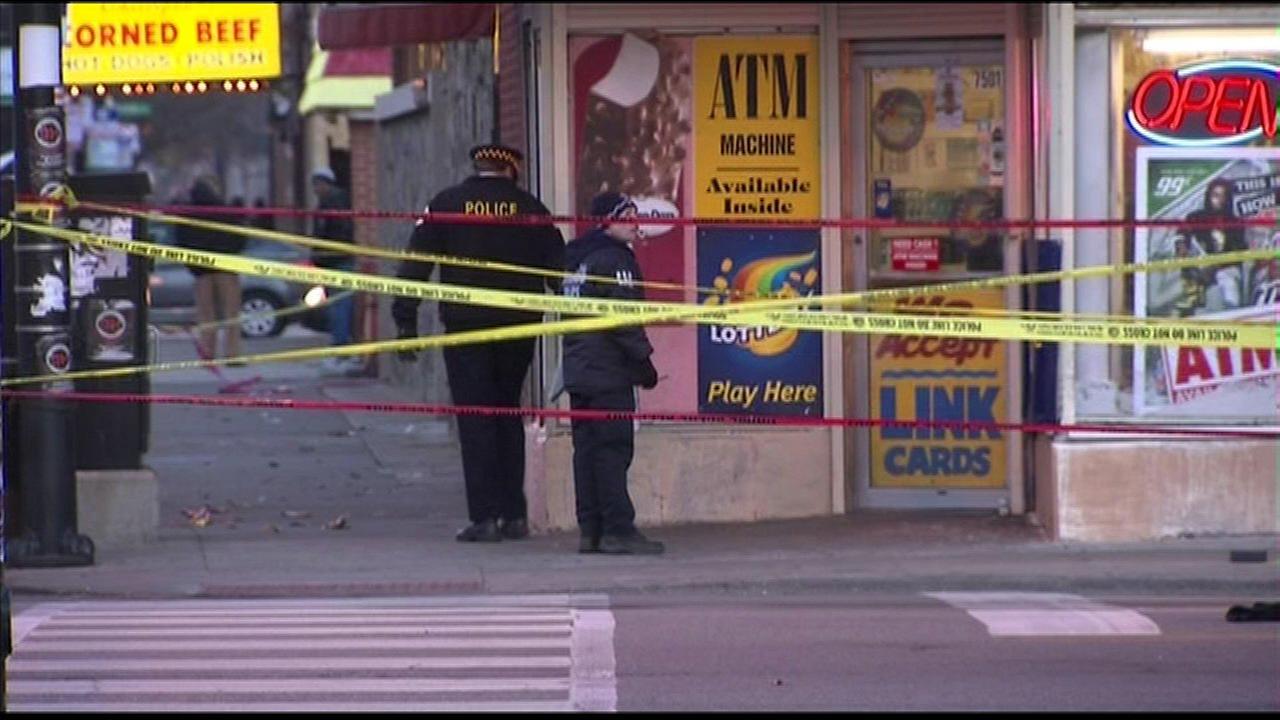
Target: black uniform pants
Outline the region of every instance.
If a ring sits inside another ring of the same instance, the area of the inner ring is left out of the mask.
[[[525,456],[525,439],[522,418],[515,415],[461,415],[457,416],[469,517],[473,523],[492,519],[527,520],[527,505],[524,493]],[[523,384],[531,362],[536,340],[529,338],[443,348],[443,352],[453,404],[492,407],[518,407]]]
[[[608,535],[626,536],[635,532],[635,511],[627,489],[627,473],[634,454],[634,433],[632,419],[585,420],[573,419],[572,423],[573,461],[577,516],[581,535],[593,537]],[[587,395],[570,393],[570,405],[573,410],[608,410],[635,411],[635,398],[632,389]]]

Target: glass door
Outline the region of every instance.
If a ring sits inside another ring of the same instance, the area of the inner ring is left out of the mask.
[[[999,42],[984,49],[860,55],[853,59],[855,205],[862,205],[862,216],[905,223],[912,221],[955,222],[957,226],[941,230],[891,226],[866,232],[867,286],[872,289],[932,284],[1004,273],[1004,233],[964,225],[1004,218],[1005,134],[1005,70]],[[1004,419],[1008,379],[1003,342],[926,336],[871,335],[867,343],[868,381],[864,410],[870,417],[891,420],[996,422]],[[870,429],[859,485],[860,505],[887,507],[995,507],[1007,500],[1007,437],[997,430],[883,426]],[[1002,289],[927,294],[897,302],[923,314],[1005,307]]]

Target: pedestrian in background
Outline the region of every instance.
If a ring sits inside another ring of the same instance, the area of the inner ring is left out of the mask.
[[[229,206],[243,210],[247,207],[243,196],[232,196],[228,204]],[[246,226],[250,225],[249,216],[243,213],[235,214],[235,223]]]
[[[349,193],[339,185],[333,171],[328,168],[319,168],[312,173],[312,187],[317,197],[319,210],[352,210],[352,205]],[[339,347],[351,344],[354,309],[354,295],[349,293],[328,305],[328,319],[332,347]],[[354,245],[355,240],[353,219],[349,216],[333,217],[317,215],[314,224],[313,237]],[[313,249],[311,256],[315,265],[320,268],[353,272],[356,264],[355,256],[350,253],[331,250]],[[323,361],[322,368],[326,373],[343,374],[357,372],[363,369],[363,358],[332,355]],[[328,297],[333,297],[344,292],[342,288],[332,287],[327,289]]]
[[[662,543],[648,539],[634,527],[635,512],[627,487],[627,474],[634,455],[634,426],[631,418],[572,420],[573,462],[576,511],[581,534],[579,553],[658,554],[665,550]],[[651,358],[653,348],[642,325],[629,325],[614,329],[570,334],[564,337],[563,375],[572,410],[633,412],[636,408],[635,386],[651,389],[658,384],[658,375]],[[618,192],[604,192],[592,199],[590,214],[607,220],[566,247],[566,269],[569,273],[563,285],[565,296],[636,300],[643,300],[642,276],[631,244],[638,235],[636,203]],[[590,277],[613,278],[613,282],[586,279]]]
[[[270,214],[264,213],[255,214],[249,219],[249,224],[255,228],[274,231],[275,227],[274,219]],[[265,202],[263,198],[256,198],[253,204],[254,209],[259,210],[266,210]]]
[[[524,493],[525,441],[522,419],[515,415],[461,414],[457,418],[471,525],[456,534],[461,542],[490,542],[528,536],[526,497]],[[430,222],[419,219],[408,244],[413,252],[485,260],[556,271],[562,269],[564,238],[553,225]],[[454,405],[517,408],[536,344],[533,338],[446,347],[442,351]],[[491,217],[550,215],[543,203],[516,185],[522,155],[502,145],[480,145],[470,151],[476,174],[436,195],[423,212],[455,213]],[[542,276],[441,264],[440,277],[444,284],[534,293],[544,292],[544,286],[559,293],[559,281]],[[439,303],[439,315],[448,333],[541,322],[541,313],[464,304]],[[417,337],[419,298],[398,297],[391,307],[401,339]],[[434,263],[405,260],[399,266],[398,277],[425,281],[430,277]],[[398,353],[402,361],[414,358],[415,353]]]
[[[198,338],[199,354],[206,359],[218,358],[219,335],[225,332],[225,352],[221,357],[238,357],[241,353],[240,339],[241,329],[239,322],[227,322],[238,318],[241,311],[241,286],[238,274],[190,264],[188,269],[193,274],[197,323],[200,327]],[[238,254],[243,251],[246,241],[244,236],[207,228],[181,224],[176,227],[176,243],[183,247],[217,253]],[[224,206],[217,177],[203,176],[193,184],[188,203],[194,206]],[[193,219],[225,223],[225,218],[213,214],[191,213]]]

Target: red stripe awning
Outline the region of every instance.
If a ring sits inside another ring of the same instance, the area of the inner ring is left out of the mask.
[[[493,35],[496,3],[424,3],[326,7],[321,10],[318,25],[318,42],[324,50],[382,47],[483,38]]]
[[[390,76],[392,72],[392,50],[386,47],[330,51],[324,70],[324,77],[371,76]]]

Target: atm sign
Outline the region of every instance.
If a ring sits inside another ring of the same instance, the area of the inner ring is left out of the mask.
[[[1229,60],[1203,63],[1174,70],[1164,69],[1149,73],[1135,88],[1126,117],[1127,124],[1135,134],[1154,144],[1187,147],[1211,147],[1251,143],[1261,137],[1274,139],[1277,131],[1277,101],[1280,97],[1280,65],[1250,60]]]

